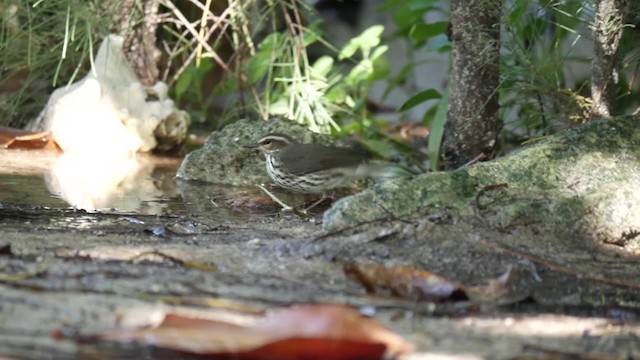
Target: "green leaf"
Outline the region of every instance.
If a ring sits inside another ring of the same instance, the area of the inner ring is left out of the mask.
[[[442,94],[441,94],[435,89],[431,88],[423,91],[415,95],[408,100],[400,107],[398,111],[406,111],[424,102],[429,100],[442,98]]]
[[[384,25],[373,25],[367,29],[358,37],[360,46],[363,52],[371,49],[379,45],[381,40],[380,38],[384,30]]]
[[[196,76],[197,70],[194,66],[189,66],[181,75],[176,83],[174,88],[176,99],[181,99],[183,95],[184,95],[191,85]]]
[[[422,21],[422,13],[417,11],[411,10],[408,3],[406,3],[401,6],[397,8],[393,11],[392,16],[395,24],[401,29],[409,29],[414,24]],[[402,32],[402,30],[398,30]]]
[[[359,48],[364,54],[380,44],[380,37],[384,30],[384,26],[380,25],[374,25],[363,31],[360,35],[356,37],[351,39],[341,50],[338,57],[342,60],[352,57]]]
[[[447,87],[438,105],[438,109],[431,123],[428,144],[428,152],[432,170],[436,171],[439,167],[440,150],[445,126],[447,119],[449,96],[449,90]]]
[[[412,40],[418,42],[423,42],[429,39],[438,35],[445,34],[448,26],[448,22],[442,21],[428,24],[424,23],[419,23],[414,25],[411,29],[409,35]]]
[[[438,5],[439,1],[440,0],[411,0],[409,4],[409,8],[412,10],[417,11],[430,9]]]
[[[309,28],[308,28],[304,30],[304,43],[305,47],[307,47],[312,44],[316,42],[320,37],[320,36],[317,31]]]
[[[282,116],[287,114],[289,110],[289,105],[287,99],[283,98],[280,98],[280,99],[270,105],[268,111],[270,115],[278,115]]]
[[[334,59],[328,55],[324,55],[317,59],[312,66],[311,71],[312,75],[318,78],[325,78],[329,73],[333,67]]]
[[[507,17],[507,24],[513,26],[519,26],[523,24],[524,20],[527,13],[528,15],[530,3],[523,1],[515,1],[511,7]]]
[[[250,82],[254,83],[258,81],[263,78],[270,66],[271,62],[271,56],[270,52],[266,51],[259,51],[253,56],[248,60],[246,67],[248,74],[248,78]]]
[[[197,68],[200,76],[202,76],[208,72],[214,67],[214,63],[213,59],[209,58],[203,58],[200,63],[200,66],[198,67]]]
[[[381,45],[383,46],[376,47],[370,57],[371,60],[375,60],[385,54],[388,50],[388,46],[386,45]]]
[[[361,82],[369,78],[373,71],[373,62],[368,59],[364,59],[353,68],[350,72],[345,79],[345,83],[349,86],[355,87]]]
[[[373,61],[373,70],[369,78],[371,81],[380,80],[387,78],[391,71],[390,63],[384,57],[380,57]]]
[[[359,48],[359,44],[355,41],[354,42],[355,38],[349,41],[341,50],[338,56],[339,60],[342,60],[347,59],[352,57],[358,49]]]
[[[259,49],[267,52],[272,50],[273,49],[277,49],[282,42],[282,35],[281,33],[273,32],[265,37],[262,41],[259,46]]]
[[[359,133],[361,129],[360,122],[356,121],[353,121],[343,125],[340,130],[336,132],[337,137],[343,137],[351,134],[358,133]]]
[[[216,96],[224,96],[229,95],[233,93],[237,90],[237,83],[235,77],[231,76],[228,76],[225,80],[220,83],[214,88],[213,93]]]
[[[361,143],[370,151],[374,153],[378,156],[382,158],[387,158],[391,157],[392,153],[393,153],[394,147],[390,140],[386,139],[380,139],[382,140],[374,139],[360,139]]]
[[[366,106],[367,98],[365,97],[359,97],[352,105],[350,110],[354,113],[358,113]],[[368,123],[367,119],[366,118],[361,121],[363,124]]]
[[[345,97],[344,102],[347,106],[352,108],[355,107],[356,103],[352,96],[351,95],[347,93]]]
[[[376,10],[379,12],[383,12],[391,9],[399,5],[405,4],[406,0],[388,0],[382,4],[378,6]]]
[[[345,90],[344,86],[337,86],[330,89],[325,95],[326,99],[333,103],[339,104],[344,103],[347,96],[347,91]]]

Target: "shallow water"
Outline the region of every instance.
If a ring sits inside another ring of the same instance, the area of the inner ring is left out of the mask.
[[[209,216],[222,219],[235,219],[251,217],[250,210],[257,210],[230,206],[227,202],[232,199],[248,195],[254,197],[260,194],[255,188],[234,188],[226,186],[179,181],[174,177],[180,164],[181,158],[164,158],[145,155],[140,155],[133,159],[99,159],[89,156],[70,156],[49,151],[29,150],[0,150],[0,208],[4,204],[18,205],[25,208],[72,209],[122,214],[157,215],[180,215],[205,213]]]
[[[46,151],[3,150],[0,154],[0,201],[21,204],[27,206],[40,206],[54,208],[71,208],[96,211],[134,212],[144,214],[160,214],[183,211],[175,200],[178,196],[173,178],[180,160],[156,158],[145,156],[132,159],[96,159],[89,156],[77,157]]]

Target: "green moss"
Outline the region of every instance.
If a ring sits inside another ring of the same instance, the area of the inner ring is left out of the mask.
[[[374,192],[370,190],[339,202],[325,214],[324,228],[330,230],[356,223],[394,216],[409,216],[421,209],[432,207],[446,207],[463,217],[480,218],[485,223],[502,230],[517,227],[533,227],[540,231],[565,233],[582,232],[584,238],[596,238],[604,241],[634,244],[639,241],[625,238],[625,234],[640,230],[640,140],[639,117],[622,117],[606,121],[595,121],[547,138],[503,158],[450,172],[433,173],[386,184]],[[381,199],[391,205],[392,214],[374,209],[369,205]],[[475,199],[482,189],[487,190],[481,199],[486,206],[479,209]],[[495,189],[489,185],[507,184]]]
[[[476,196],[478,189],[479,182],[477,178],[470,175],[468,171],[464,169],[460,169],[452,172],[451,175],[451,187],[456,196],[461,198],[466,199],[472,198]]]

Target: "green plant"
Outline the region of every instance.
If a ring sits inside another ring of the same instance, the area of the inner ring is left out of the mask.
[[[503,40],[503,55],[501,61],[501,82],[500,95],[503,116],[509,123],[504,134],[505,139],[514,139],[519,142],[528,138],[548,134],[589,119],[592,104],[589,89],[592,59],[590,55],[576,55],[578,47],[592,49],[594,40],[591,33],[594,19],[592,3],[579,0],[558,1],[542,0],[532,4],[528,1],[517,0],[505,12]],[[638,58],[630,55],[640,49],[637,44],[637,34],[627,30],[620,48],[621,68],[632,69],[621,73],[617,112],[632,111],[637,104],[638,91],[625,76],[636,77]],[[567,75],[575,72],[575,68],[582,66],[583,71],[581,77],[570,82]]]
[[[253,114],[263,119],[275,116],[287,118],[306,125],[314,131],[326,133],[339,131],[344,122],[362,108],[371,82],[386,75],[389,66],[382,57],[387,47],[380,45],[382,26],[374,26],[348,43],[336,56],[323,56],[311,63],[306,50],[311,44],[322,43],[335,53],[339,52],[324,40],[318,23],[307,24],[304,16],[314,12],[306,1],[286,0],[274,0],[261,3],[254,1],[230,1],[227,9],[217,17],[217,25],[210,21],[210,26],[219,26],[216,30],[207,29],[206,34],[219,33],[210,49],[189,57],[190,65],[180,72],[173,90],[177,98],[198,98],[201,104],[211,103],[208,94],[191,94],[200,88],[204,74],[214,69],[224,71],[224,76],[212,90],[210,97],[222,97],[227,99],[225,110],[227,117],[236,118]],[[176,58],[193,52],[196,46],[203,46],[198,38],[195,42],[183,36],[182,47],[175,50]],[[200,58],[214,58],[215,51],[228,44],[232,49],[232,55],[225,61],[219,58],[209,62],[197,63]],[[353,68],[343,75],[344,66]]]
[[[589,27],[592,23],[594,14],[591,3],[580,0],[557,1],[543,0],[532,2],[524,0],[516,0],[507,4],[503,12],[501,44],[501,80],[499,90],[502,117],[507,123],[503,132],[503,141],[519,143],[531,137],[547,134],[575,123],[587,120],[591,106],[588,68],[591,62],[589,56],[575,56],[577,46],[593,47]],[[425,23],[423,19],[430,12],[444,12],[438,0],[387,0],[382,9],[391,12],[398,29],[394,36],[411,44],[411,51],[419,49],[430,51],[449,52],[451,47],[447,37],[447,24],[443,22]],[[430,126],[428,150],[432,168],[437,168],[441,138],[446,120],[447,94],[442,94],[435,89],[425,89],[412,96],[398,110],[406,111],[427,101],[439,100],[424,113],[423,124]],[[633,86],[638,70],[638,46],[633,31],[626,31],[621,44],[622,67],[629,70],[622,72],[618,101],[619,111],[632,110],[638,106],[638,88]],[[405,83],[419,62],[413,59],[389,83],[385,96],[396,87]],[[574,64],[584,64],[584,77],[573,84],[568,84],[567,73],[572,72]],[[635,12],[628,15],[630,19],[638,19],[637,5]]]
[[[2,21],[0,28],[0,68],[2,72],[0,79],[0,123],[7,125],[22,126],[38,114],[44,105],[52,88],[72,83],[84,72],[91,63],[93,54],[102,37],[108,32],[109,22],[117,7],[117,1],[106,3],[96,0],[78,2],[70,0],[62,1],[40,1],[4,1],[0,6]]]
[[[392,38],[407,41],[410,45],[410,62],[401,69],[398,73],[389,83],[384,93],[383,98],[387,97],[395,87],[403,85],[414,72],[415,67],[421,63],[415,60],[413,54],[416,50],[424,50],[432,52],[445,53],[450,52],[451,44],[446,34],[448,26],[446,21],[428,23],[424,21],[425,16],[431,12],[446,13],[438,0],[387,0],[380,9],[384,11],[391,11],[394,22],[398,28]],[[430,128],[428,151],[431,168],[438,169],[440,146],[446,120],[448,101],[448,92],[442,93],[436,89],[430,88],[419,92],[405,101],[398,111],[405,112],[427,101],[434,100],[439,100],[424,112],[422,123]]]
[[[564,68],[568,61],[586,62],[590,59],[571,56],[575,47],[585,39],[579,28],[585,25],[589,10],[582,1],[568,1],[560,2],[542,1],[534,5],[539,7],[533,11],[527,2],[519,0],[513,3],[505,13],[505,31],[502,42],[505,50],[501,60],[501,84],[500,93],[503,117],[510,118],[509,111],[520,109],[516,119],[512,119],[507,131],[513,131],[530,136],[540,133],[548,133],[563,123],[565,118],[577,115],[574,99],[581,89],[572,90],[566,87]],[[565,44],[573,37],[571,44]]]

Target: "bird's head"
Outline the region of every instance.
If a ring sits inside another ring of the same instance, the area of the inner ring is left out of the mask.
[[[246,148],[256,148],[268,155],[277,153],[287,146],[297,142],[289,136],[281,133],[271,133],[259,139],[256,143],[243,145]]]

